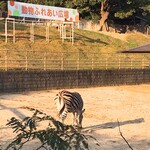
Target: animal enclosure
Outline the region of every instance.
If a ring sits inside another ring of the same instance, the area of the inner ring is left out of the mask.
[[[134,150],[149,150],[150,142],[150,132],[149,128],[150,120],[150,113],[149,109],[150,101],[150,85],[146,85],[126,86],[106,87],[92,88],[85,88],[67,89],[71,91],[76,91],[80,93],[84,101],[84,105],[85,111],[83,121],[83,128],[82,132],[89,135],[93,136],[99,141],[100,147],[97,146],[94,140],[91,139],[89,142],[90,150],[100,150],[98,149],[107,150],[129,150],[128,146],[125,142],[120,136],[117,121],[118,119],[120,123],[120,129],[123,135],[129,143]],[[0,148],[3,150],[6,146],[11,141],[14,136],[11,129],[6,127],[7,120],[12,117],[16,117],[19,119],[25,116],[30,116],[31,112],[20,108],[24,106],[31,107],[39,110],[44,112],[47,114],[57,118],[57,113],[55,105],[53,100],[58,90],[49,90],[45,91],[33,92],[28,92],[13,94],[0,94],[0,115],[1,113],[0,122]],[[37,141],[31,143],[27,143],[26,147],[22,148],[22,150],[35,150],[35,148],[38,144]],[[69,115],[66,121],[66,124],[72,124],[72,115]],[[41,127],[45,127],[45,124],[39,126]]]

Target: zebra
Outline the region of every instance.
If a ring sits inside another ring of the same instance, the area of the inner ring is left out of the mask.
[[[58,115],[62,122],[63,123],[67,116],[67,113],[73,113],[73,124],[74,126],[76,122],[77,127],[82,128],[83,112],[84,114],[85,109],[83,109],[83,100],[81,96],[78,92],[71,92],[64,90],[61,91],[57,93],[59,94],[56,94],[56,98],[54,100],[57,107]]]

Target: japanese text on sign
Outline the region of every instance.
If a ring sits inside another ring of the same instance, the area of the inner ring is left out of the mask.
[[[75,9],[71,9],[59,7],[47,6],[43,5],[39,5],[24,3],[12,1],[8,1],[8,15],[11,16],[26,17],[33,18],[37,18],[53,20],[59,20],[64,21],[66,18],[69,21],[78,22],[79,20],[79,14],[77,10]]]

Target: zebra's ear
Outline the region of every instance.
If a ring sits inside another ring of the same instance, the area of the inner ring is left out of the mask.
[[[83,109],[82,112],[83,114],[85,111],[85,109]]]

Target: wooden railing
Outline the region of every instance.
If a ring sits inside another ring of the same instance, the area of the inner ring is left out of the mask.
[[[89,54],[82,52],[51,52],[35,51],[27,50],[25,51],[0,49],[0,70],[5,70],[5,71],[14,69],[17,70],[85,70],[89,69],[93,70],[98,69],[120,69],[124,68],[131,69],[137,68],[141,69],[148,68],[150,67],[150,54],[131,54],[101,53],[89,53]]]

